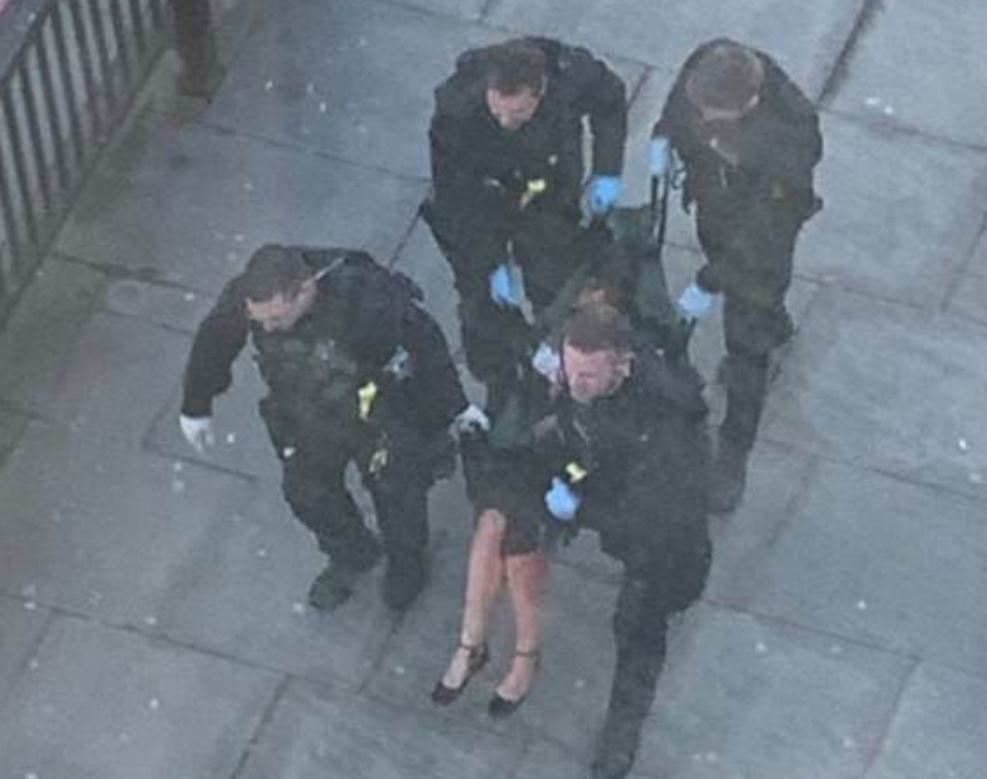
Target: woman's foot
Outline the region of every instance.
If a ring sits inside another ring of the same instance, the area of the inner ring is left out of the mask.
[[[540,662],[540,651],[536,649],[515,652],[509,672],[501,682],[489,704],[488,710],[490,715],[495,718],[505,717],[513,713],[523,702],[527,696],[534,681]]]
[[[457,649],[443,677],[436,685],[431,694],[432,701],[438,705],[448,705],[457,699],[463,692],[470,679],[486,665],[489,659],[489,650],[485,643],[478,645],[471,645],[463,643]]]

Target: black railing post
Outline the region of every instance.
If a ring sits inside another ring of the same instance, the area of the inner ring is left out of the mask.
[[[182,61],[183,71],[179,80],[180,88],[187,94],[198,97],[209,98],[218,79],[219,71],[215,34],[213,30],[209,0],[172,0],[177,46]]]

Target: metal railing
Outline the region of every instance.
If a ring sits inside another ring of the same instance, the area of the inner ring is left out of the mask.
[[[163,48],[169,25],[164,13],[173,0],[13,0],[0,18],[0,323],[5,317],[17,293],[31,277],[96,160],[142,87],[149,69]]]

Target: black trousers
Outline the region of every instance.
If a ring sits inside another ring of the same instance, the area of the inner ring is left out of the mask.
[[[376,544],[345,484],[345,471],[351,460],[357,464],[363,484],[372,497],[385,550],[391,564],[397,566],[416,566],[422,563],[428,540],[427,513],[427,493],[432,484],[433,446],[422,434],[410,427],[394,426],[383,433],[343,436],[339,428],[317,425],[317,413],[300,415],[269,397],[261,401],[260,410],[275,449],[282,462],[282,491],[293,513],[315,536],[319,547],[335,564],[357,566],[375,551]]]
[[[792,337],[793,328],[784,300],[791,281],[794,248],[799,231],[805,220],[804,215],[785,203],[765,203],[731,215],[705,213],[700,203],[697,215],[697,235],[708,262],[722,283],[724,298],[724,338],[727,355],[726,373],[727,409],[720,436],[740,451],[747,452],[755,441],[768,387],[768,377],[771,351]]]
[[[508,218],[493,207],[486,212],[476,208],[465,209],[437,200],[430,200],[422,205],[422,213],[431,228],[437,243],[452,268],[460,300],[458,313],[467,366],[476,379],[487,385],[488,395],[498,395],[498,386],[513,385],[518,358],[531,339],[530,329],[519,311],[495,304],[490,297],[489,276],[492,269],[507,259],[510,245],[523,274],[526,292],[536,314],[550,304],[572,273],[586,258],[589,247],[579,223],[578,203],[550,203],[538,208],[532,206]]]

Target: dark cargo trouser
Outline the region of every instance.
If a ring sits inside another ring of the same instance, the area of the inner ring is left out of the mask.
[[[557,210],[532,207],[516,216],[510,229],[503,223],[499,232],[491,229],[490,220],[497,221],[499,214],[442,206],[435,200],[429,200],[422,206],[422,212],[453,271],[460,300],[458,313],[467,366],[475,378],[488,386],[488,405],[496,406],[503,387],[513,385],[518,357],[530,340],[530,330],[519,310],[498,305],[490,298],[489,275],[492,267],[508,259],[508,237],[513,243],[514,257],[522,269],[526,293],[536,313],[549,305],[571,274],[582,262],[587,247],[580,227],[578,206],[558,206]]]
[[[727,408],[720,435],[740,451],[746,452],[753,446],[766,396],[771,351],[792,337],[793,328],[784,300],[790,284],[795,243],[804,219],[783,202],[746,210],[743,221],[738,218],[722,219],[706,215],[699,209],[697,219],[697,234],[707,260],[724,282],[724,338],[727,356],[726,372]]]
[[[333,562],[343,566],[361,567],[376,547],[372,535],[364,524],[359,510],[344,483],[346,467],[351,460],[357,464],[364,485],[371,495],[385,549],[391,565],[413,567],[421,564],[428,542],[427,511],[427,493],[431,485],[432,459],[427,440],[414,430],[407,428],[389,430],[384,438],[354,442],[340,439],[338,431],[316,428],[311,421],[318,418],[314,413],[308,417],[308,425],[299,430],[269,397],[261,402],[261,413],[283,468],[282,488],[284,496],[296,517],[313,532],[320,548]],[[386,462],[381,462],[381,452],[386,450]]]

